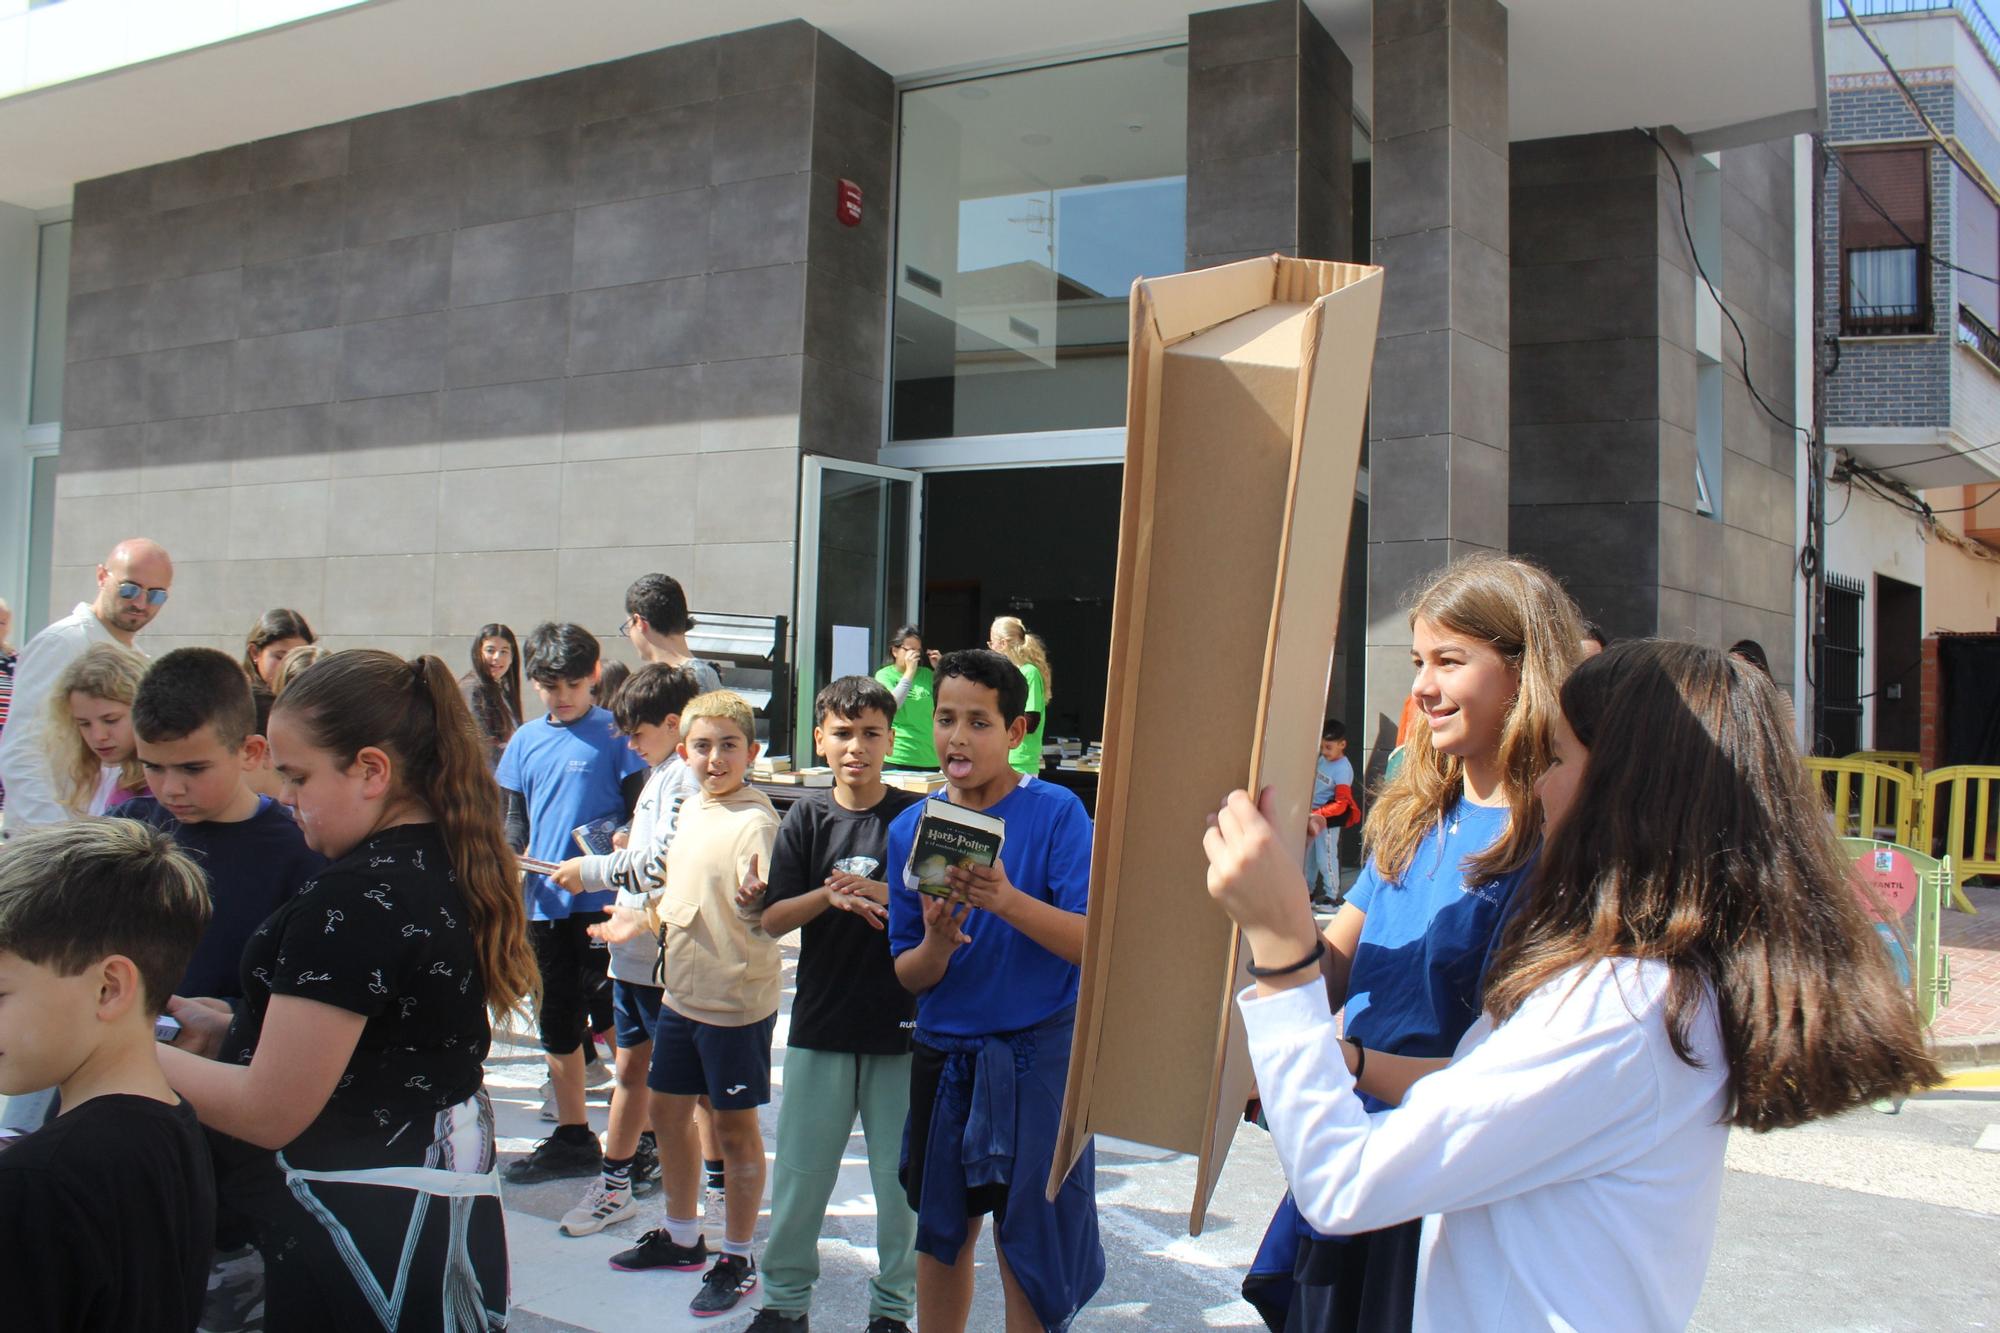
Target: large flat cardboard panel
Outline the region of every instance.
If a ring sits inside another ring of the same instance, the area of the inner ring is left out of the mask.
[[[1082,985],[1062,1127],[1049,1188],[1056,1190],[1093,1132],[1200,1155],[1189,1229],[1197,1233],[1252,1081],[1234,993],[1241,979],[1236,932],[1207,896],[1200,842],[1203,819],[1232,787],[1275,787],[1281,831],[1302,859],[1313,762],[1331,658],[1381,291],[1380,269],[1274,257],[1134,284],[1128,435],[1105,737]]]

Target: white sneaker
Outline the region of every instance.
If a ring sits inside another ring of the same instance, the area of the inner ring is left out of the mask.
[[[540,1108],[539,1116],[542,1121],[553,1123],[559,1123],[559,1114],[557,1102],[553,1095],[548,1095]]]
[[[638,1209],[628,1190],[609,1190],[600,1176],[591,1183],[581,1201],[561,1218],[560,1229],[566,1235],[577,1237],[593,1234],[608,1226],[636,1216]]]
[[[585,1073],[585,1088],[591,1090],[601,1090],[610,1088],[616,1082],[616,1072],[611,1060],[601,1059],[586,1066]]]

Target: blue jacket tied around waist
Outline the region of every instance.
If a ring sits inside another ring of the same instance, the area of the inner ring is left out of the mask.
[[[1042,1195],[1056,1140],[1074,1024],[1073,1006],[1026,1030],[975,1037],[947,1036],[918,1027],[915,1040],[946,1054],[926,1146],[915,1249],[948,1265],[955,1262],[968,1234],[967,1190],[983,1186],[1004,1186],[1007,1205],[999,1215],[995,1240],[1043,1325],[1060,1333],[1101,1285],[1105,1271],[1094,1197],[1094,1145],[1088,1145],[1051,1205]]]

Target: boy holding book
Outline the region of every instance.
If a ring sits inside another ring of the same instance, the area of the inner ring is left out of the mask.
[[[0,863],[0,1095],[58,1086],[62,1111],[54,1121],[0,1151],[0,1254],[5,1254],[6,1325],[46,1333],[82,1333],[86,1330],[187,1333],[201,1317],[216,1215],[214,1181],[207,1148],[192,1106],[173,1093],[158,1063],[154,1024],[209,920],[208,894],[200,868],[159,832],[122,820],[88,820],[21,835]]]
[[[655,662],[634,673],[610,701],[613,717],[628,746],[652,767],[633,814],[628,845],[607,854],[576,857],[562,862],[549,878],[571,895],[611,891],[618,906],[641,910],[665,888],[668,856],[683,805],[701,792],[700,784],[679,754],[682,714],[698,691],[692,674]],[[609,965],[613,992],[616,1081],[612,1093],[601,1176],[561,1221],[562,1232],[574,1236],[589,1235],[636,1214],[633,1186],[658,1175],[657,1144],[644,1144],[648,1105],[646,1079],[661,996],[659,948],[653,937],[635,938],[610,946]]]
[[[761,928],[764,888],[760,870],[769,866],[779,820],[768,798],[745,782],[757,749],[754,716],[746,700],[726,690],[699,695],[683,711],[680,755],[701,785],[700,796],[682,806],[662,894],[639,909],[618,906],[594,935],[614,944],[645,934],[662,939],[663,988],[648,1079],[652,1122],[658,1139],[665,1199],[665,1225],[647,1232],[636,1246],[610,1258],[614,1269],[695,1271],[707,1264],[709,1253],[701,1230],[699,1181],[702,1156],[693,1125],[697,1098],[706,1094],[726,1169],[723,1251],[708,1269],[689,1310],[697,1316],[715,1316],[733,1309],[759,1282],[751,1245],[766,1178],[758,1108],[769,1101],[772,1041],[780,999],[780,949]]]
[[[600,648],[595,636],[574,623],[543,623],[531,632],[523,648],[525,670],[547,714],[521,726],[508,741],[495,774],[505,802],[509,844],[540,861],[563,862],[575,851],[574,829],[602,817],[628,818],[646,782],[647,764],[615,734],[610,713],[592,703],[591,690],[599,675]],[[507,1165],[505,1179],[518,1184],[594,1175],[602,1170],[602,1150],[586,1119],[583,1044],[587,1039],[589,999],[606,977],[607,952],[587,935],[613,901],[612,891],[571,893],[543,873],[524,874],[529,910],[528,930],[543,982],[537,1017],[558,1113],[555,1131],[526,1156]]]
[[[909,1033],[916,1006],[898,980],[884,933],[888,898],[888,833],[891,821],[921,798],[884,785],[881,770],[894,742],[895,697],[882,683],[852,675],[831,682],[815,698],[815,748],[833,770],[833,787],[807,791],[785,816],[772,855],[761,927],[772,940],[802,929],[773,1170],[771,1228],[765,1259],[765,1304],[748,1333],[806,1333],[813,1286],[819,1275],[817,1244],[855,1119],[860,1116],[877,1207],[877,1275],[871,1284],[868,1333],[908,1333],[916,1302],[915,1216],[901,1193],[898,1170],[910,1088]]]
[[[994,1213],[1009,1327],[1064,1328],[1101,1283],[1105,1271],[1094,1196],[1094,1154],[1088,1147],[1051,1204],[1044,1199],[1064,1092],[1084,942],[1092,836],[1091,822],[1073,792],[1015,772],[1008,757],[1026,732],[1024,676],[1007,657],[987,649],[947,654],[938,667],[933,731],[948,784],[945,792],[902,813],[889,830],[889,937],[898,977],[919,998],[912,1052],[911,1106],[902,1179],[917,1217],[919,1326],[929,1333],[964,1333],[973,1295],[974,1246],[984,1214]],[[940,802],[1005,823],[1002,852],[992,865],[950,865],[944,872],[949,897],[919,891],[909,864],[923,818],[948,819],[953,810],[931,811]],[[995,1152],[970,1162],[962,1148],[972,1106],[984,1107]]]

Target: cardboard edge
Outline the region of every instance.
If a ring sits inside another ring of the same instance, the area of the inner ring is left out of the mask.
[[[1128,368],[1127,446],[1121,495],[1121,527],[1130,522],[1135,538],[1128,548],[1121,535],[1114,589],[1104,743],[1111,754],[1135,722],[1136,690],[1126,687],[1131,647],[1142,635],[1151,543],[1150,528],[1136,520],[1147,511],[1157,477],[1155,452],[1157,440],[1152,406],[1160,367],[1154,349],[1163,344],[1147,280],[1134,281],[1130,297],[1132,358]],[[1085,1058],[1098,1047],[1104,1020],[1105,955],[1116,914],[1120,847],[1100,850],[1094,839],[1090,888],[1098,909],[1088,915],[1081,971],[1094,987],[1080,990],[1062,1110],[1045,1196],[1053,1202],[1089,1139],[1096,1062]],[[1126,776],[1114,766],[1100,774],[1096,825],[1110,812],[1121,819],[1130,799]]]
[[[1292,426],[1293,442],[1278,560],[1250,764],[1251,791],[1262,789],[1265,763],[1265,737],[1277,669],[1278,624],[1285,608],[1285,586],[1300,516],[1298,500],[1307,418],[1313,406],[1312,394],[1324,348],[1327,302],[1336,294],[1373,285],[1374,326],[1379,329],[1382,271],[1367,266],[1335,264],[1324,261],[1291,261],[1279,263],[1276,281],[1279,292],[1297,291],[1296,279],[1310,275],[1316,295],[1301,334],[1300,389]],[[1197,1162],[1194,1197],[1190,1209],[1190,1235],[1200,1235],[1232,1138],[1237,1115],[1233,1110],[1225,1121],[1222,1102],[1232,1081],[1228,1074],[1248,1056],[1234,1002],[1244,978],[1241,930],[1232,929],[1229,968],[1210,1077],[1208,1111],[1210,1130]]]

